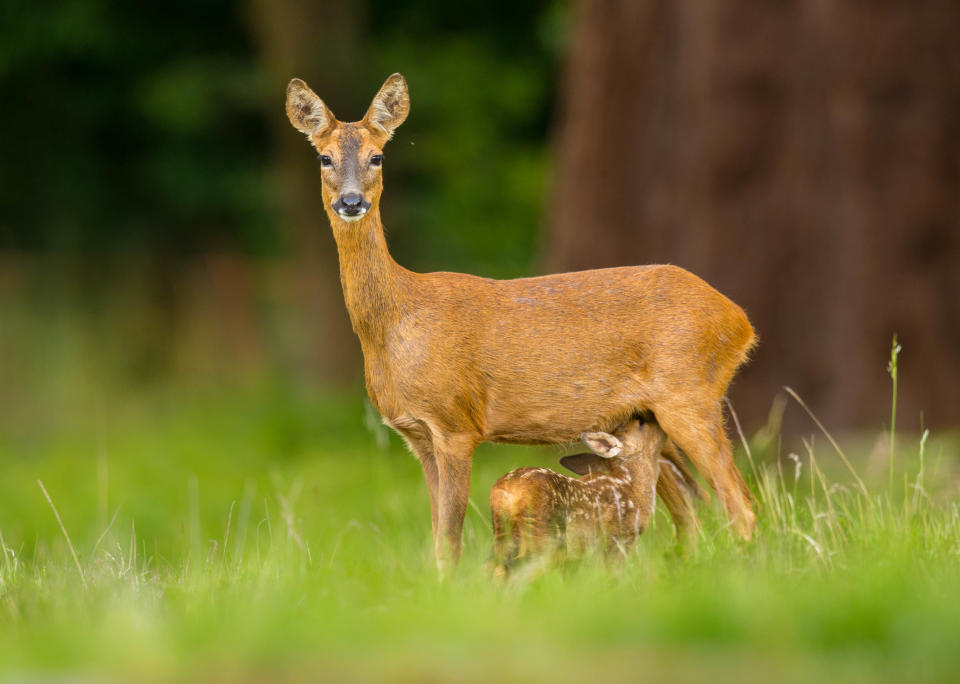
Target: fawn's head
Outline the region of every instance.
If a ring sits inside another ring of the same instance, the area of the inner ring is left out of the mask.
[[[581,435],[581,440],[594,453],[571,455],[560,460],[563,465],[574,472],[582,475],[592,472],[607,472],[612,459],[630,460],[635,457],[652,457],[658,454],[662,448],[665,436],[656,422],[642,420],[638,418],[633,418],[622,426],[615,430],[613,434],[605,432],[586,432]]]
[[[597,454],[609,458],[618,456],[624,458],[659,453],[665,436],[656,421],[651,418],[645,419],[634,417],[610,434],[603,432],[592,433],[588,432],[581,435],[581,440]]]
[[[322,193],[324,205],[332,219],[334,215],[347,222],[359,221],[373,206],[377,208],[382,190],[383,147],[396,129],[407,117],[409,110],[409,96],[406,82],[402,75],[395,73],[387,79],[373,100],[365,116],[360,122],[347,123],[338,121],[319,97],[301,79],[293,79],[287,87],[286,113],[294,128],[304,133],[317,152],[322,174]]]

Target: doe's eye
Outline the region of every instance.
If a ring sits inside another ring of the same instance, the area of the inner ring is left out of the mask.
[[[328,167],[332,166],[332,159],[327,155],[322,154],[318,156],[318,160],[319,158],[322,167]]]
[[[381,166],[383,162],[383,154],[376,154],[371,157],[370,162],[370,166]]]

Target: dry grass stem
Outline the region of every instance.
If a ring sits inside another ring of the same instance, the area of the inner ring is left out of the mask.
[[[94,557],[99,546],[109,532],[117,518],[121,506],[118,506],[113,515],[109,523],[96,541],[90,554],[91,558]]]
[[[862,480],[847,458],[845,454],[829,432],[812,411],[792,388],[788,386],[784,386],[784,390],[794,398],[798,403],[807,413],[817,426],[823,433],[839,455],[846,466],[853,476],[864,495],[868,495],[867,488]]]
[[[759,481],[758,473],[753,459],[750,447],[746,439],[737,415],[729,398],[724,397],[728,410],[729,410],[740,439],[743,445],[754,476],[755,481]]]
[[[84,572],[75,549],[59,513],[50,496],[44,486],[41,480],[36,481],[49,504],[53,512],[67,543],[73,558],[75,565],[85,589],[89,588],[88,587]]]

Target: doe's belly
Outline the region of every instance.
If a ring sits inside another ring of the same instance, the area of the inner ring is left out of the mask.
[[[576,441],[584,431],[612,428],[634,413],[643,410],[647,403],[646,387],[624,376],[616,385],[602,386],[574,382],[556,385],[539,384],[525,392],[502,392],[494,389],[489,393],[485,414],[483,438],[488,441],[527,444],[566,443]]]

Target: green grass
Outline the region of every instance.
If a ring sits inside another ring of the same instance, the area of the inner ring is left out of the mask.
[[[759,530],[753,543],[737,542],[712,506],[701,507],[706,526],[700,547],[686,558],[675,553],[669,520],[662,509],[630,558],[613,568],[585,561],[494,587],[482,572],[491,541],[486,492],[498,476],[518,465],[554,465],[559,450],[482,446],[476,457],[462,566],[450,582],[438,584],[432,557],[428,501],[419,466],[394,436],[384,450],[365,423],[362,395],[317,396],[256,384],[247,387],[147,390],[87,402],[87,393],[27,395],[0,425],[0,535],[0,679],[28,675],[96,675],[123,680],[235,680],[566,681],[706,680],[711,681],[885,681],[954,679],[960,666],[960,510],[955,500],[958,445],[946,437],[925,439],[922,474],[919,437],[898,434],[894,494],[888,492],[887,453],[848,439],[850,462],[867,484],[862,488],[821,432],[799,445],[799,477],[791,458],[776,458],[776,439],[760,434],[742,465],[759,500]],[[37,480],[43,481],[77,552],[82,576]]]

